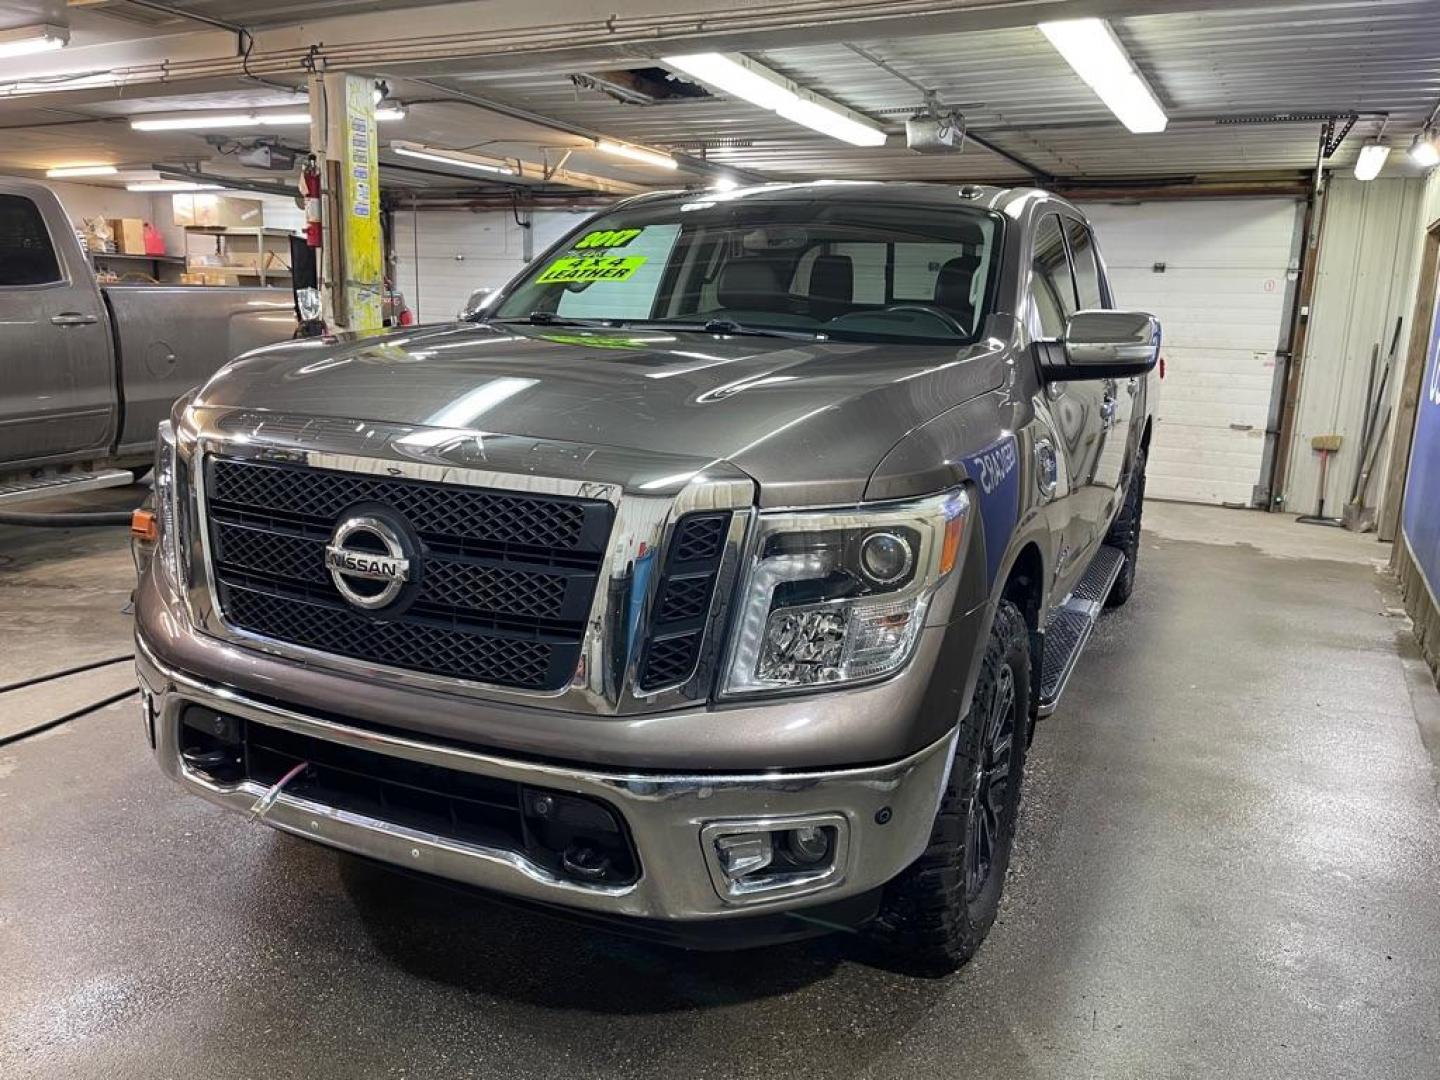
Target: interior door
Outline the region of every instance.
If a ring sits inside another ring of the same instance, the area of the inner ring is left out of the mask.
[[[56,230],[70,228],[59,211],[50,212],[58,220],[50,221],[33,198],[0,189],[0,464],[35,463],[74,456],[107,447],[115,427],[116,398],[109,337],[102,299],[87,266],[66,265],[79,257],[77,243],[56,244]]]
[[[1069,595],[1103,537],[1095,489],[1104,437],[1107,404],[1105,380],[1078,380],[1047,383],[1044,393],[1059,445],[1055,447],[1067,485],[1057,487],[1051,507],[1052,528],[1060,538],[1060,547],[1054,554],[1055,579],[1052,591],[1057,600]],[[1066,319],[1078,309],[1078,293],[1061,217],[1050,213],[1039,221],[1033,239],[1030,318],[1032,336],[1053,340],[1063,337]]]

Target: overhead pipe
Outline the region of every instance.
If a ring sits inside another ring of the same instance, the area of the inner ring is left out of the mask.
[[[240,55],[196,60],[170,60],[125,67],[3,83],[14,97],[23,93],[12,88],[40,84],[53,88],[109,77],[117,85],[133,82],[171,82],[194,79],[280,75],[301,76],[322,68],[372,70],[381,67],[407,67],[446,61],[561,50],[639,48],[657,52],[668,41],[693,41],[703,26],[703,36],[833,26],[839,21],[858,21],[878,16],[915,18],[954,13],[953,0],[795,0],[769,5],[762,11],[747,10],[706,13],[702,23],[669,14],[596,18],[542,27],[488,28],[410,38],[392,38],[340,44],[315,43],[304,46],[255,52],[252,32],[240,25],[202,16],[196,20],[252,39],[249,45],[241,44]],[[129,0],[176,17],[194,18],[193,13],[149,0]]]

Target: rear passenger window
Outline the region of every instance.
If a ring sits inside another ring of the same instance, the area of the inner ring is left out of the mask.
[[[1035,234],[1032,261],[1032,305],[1034,322],[1030,331],[1044,338],[1058,338],[1064,335],[1066,318],[1076,310],[1076,295],[1065,244],[1058,217],[1049,215],[1041,219]]]
[[[1066,219],[1065,226],[1069,241],[1080,308],[1084,310],[1105,308],[1105,304],[1097,256],[1092,234],[1087,226],[1075,219]]]
[[[59,265],[41,214],[32,200],[17,195],[0,195],[0,287],[51,284],[61,280]]]

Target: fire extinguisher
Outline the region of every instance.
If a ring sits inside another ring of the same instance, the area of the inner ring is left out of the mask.
[[[315,155],[310,155],[302,168],[299,178],[299,188],[304,201],[305,217],[306,221],[305,234],[307,245],[313,248],[322,247],[321,178]]]

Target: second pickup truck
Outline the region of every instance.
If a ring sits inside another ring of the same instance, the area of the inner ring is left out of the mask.
[[[153,460],[155,433],[175,399],[209,377],[228,360],[251,348],[293,337],[297,326],[290,292],[284,289],[141,285],[100,285],[60,201],[48,187],[36,182],[0,177],[0,432],[0,508],[26,499],[131,483],[131,468],[147,468]]]

